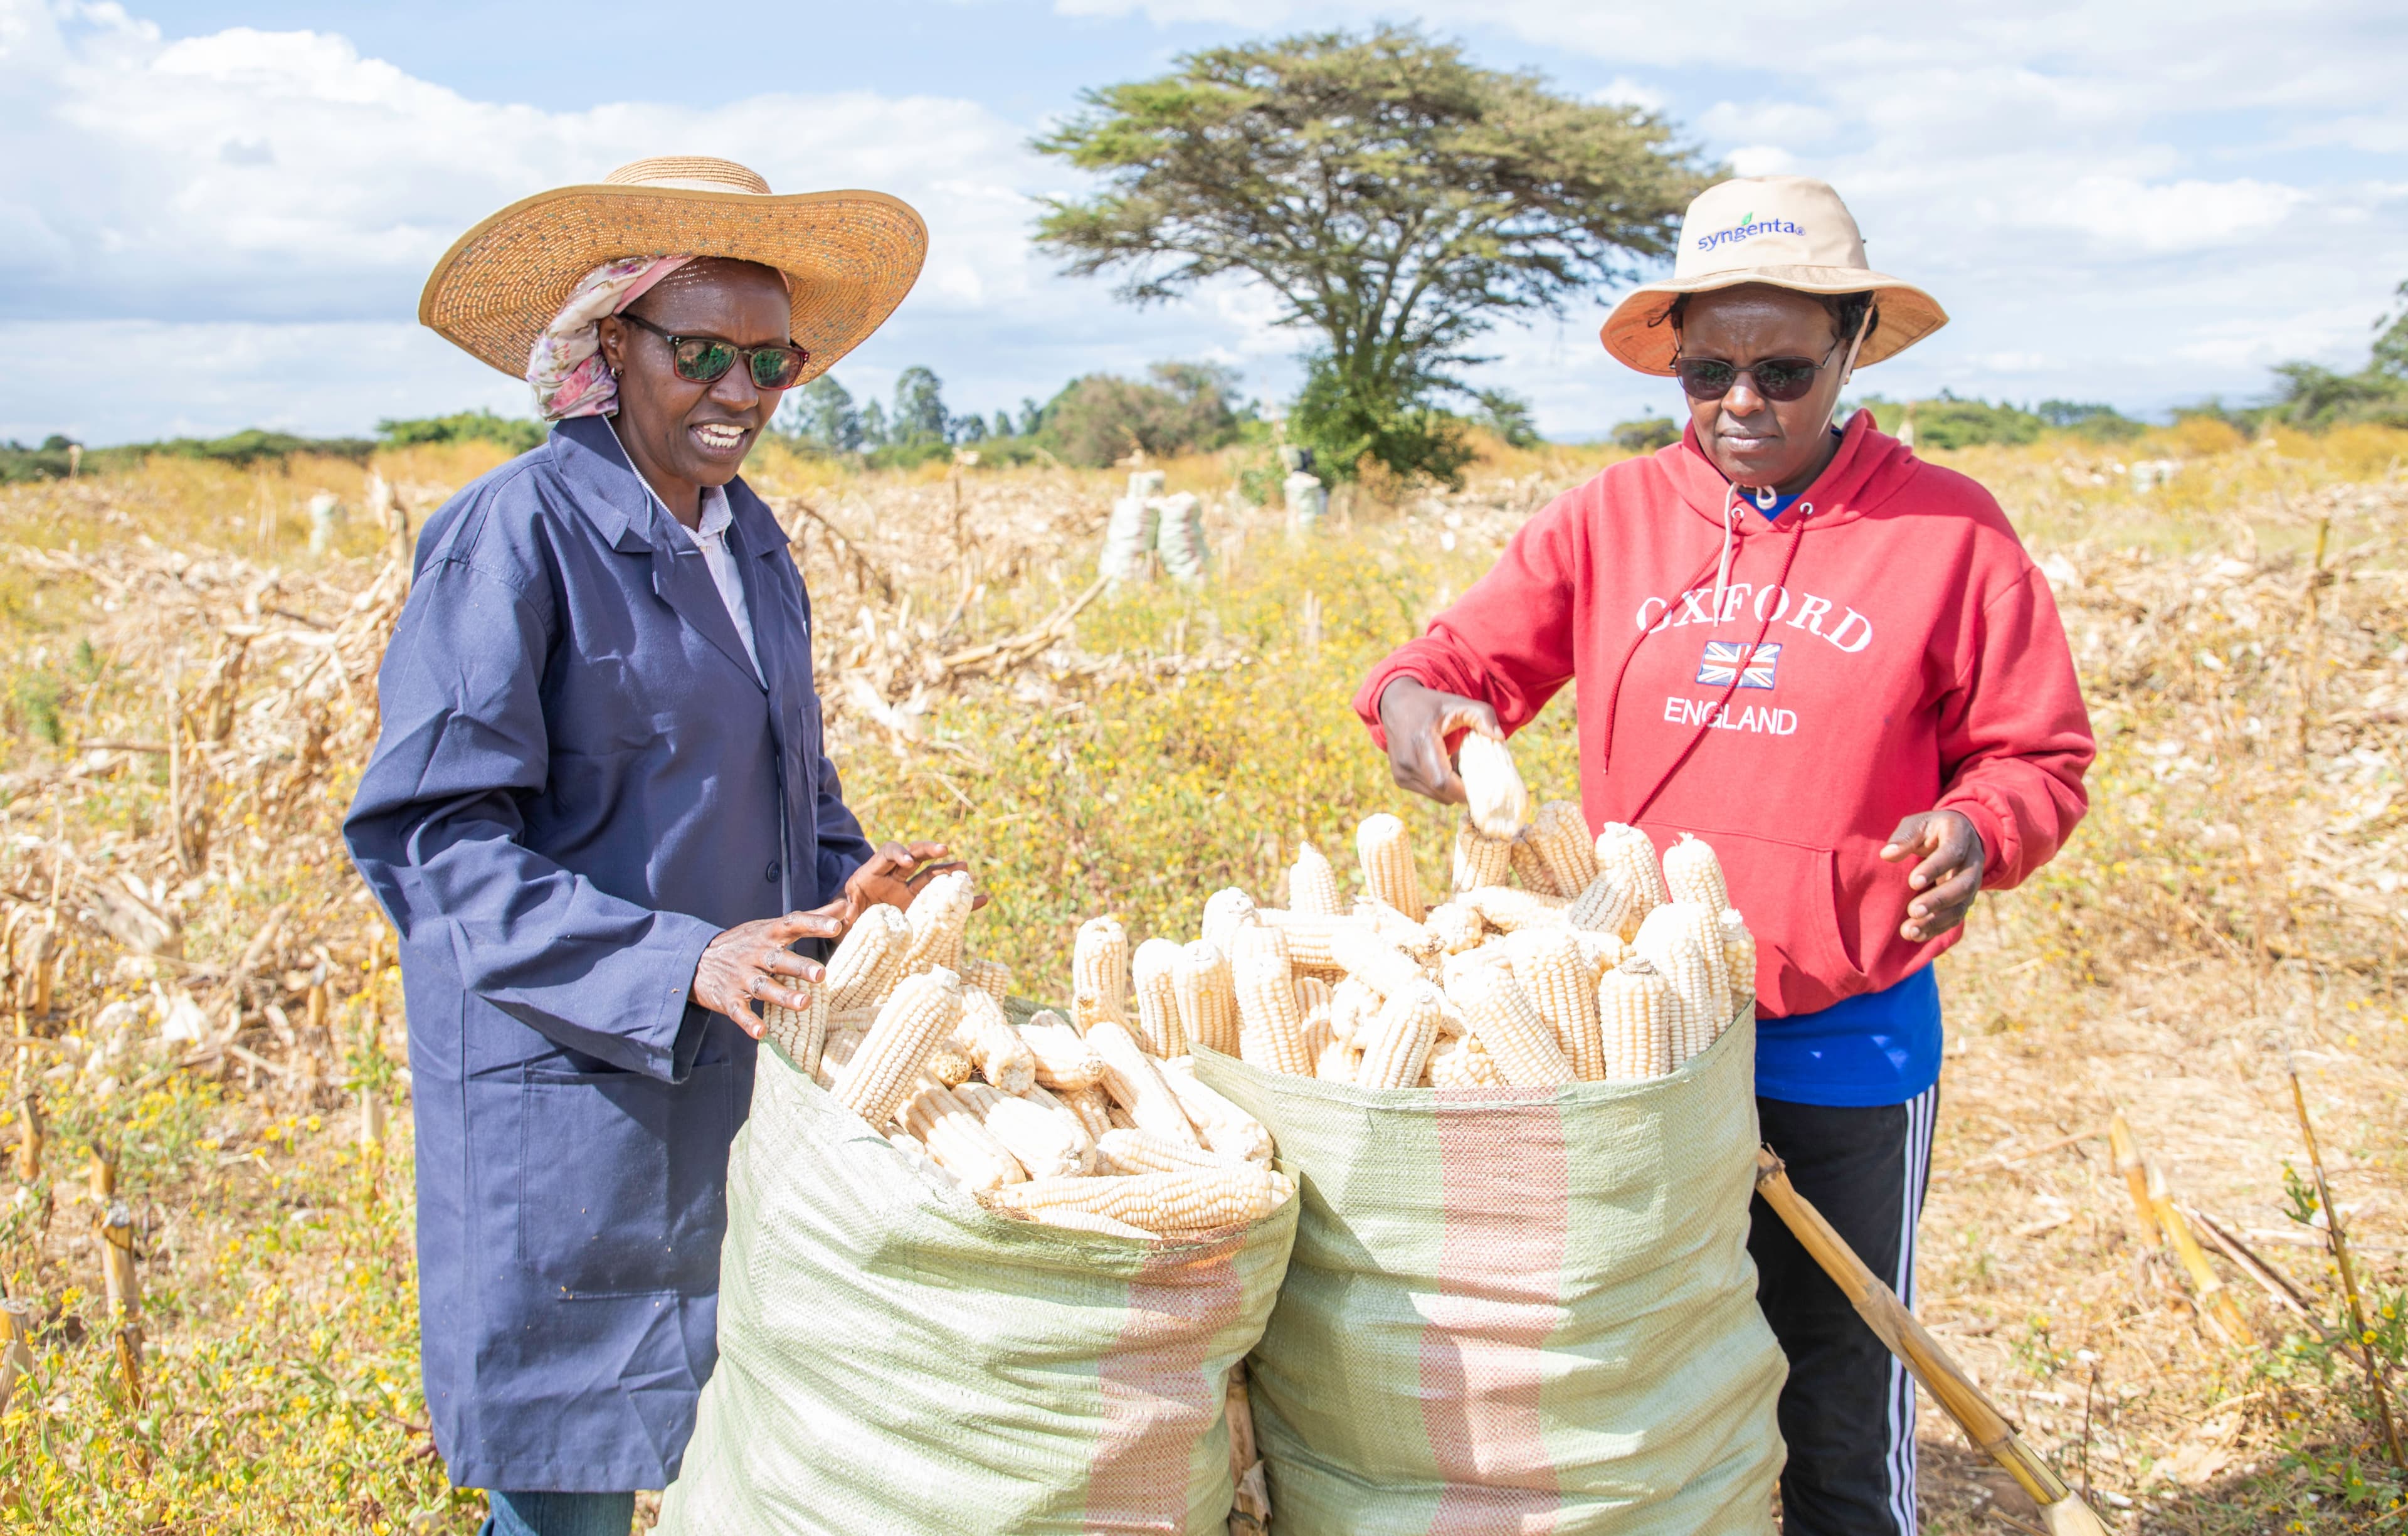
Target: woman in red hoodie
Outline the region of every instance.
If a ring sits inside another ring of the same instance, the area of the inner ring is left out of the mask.
[[[1661,846],[1690,831],[1713,845],[1759,945],[1756,1087],[1761,1128],[1799,1187],[1912,1305],[1914,1233],[1928,1176],[1942,1032],[1932,960],[1954,942],[1977,891],[2014,886],[2055,854],[2083,814],[2093,740],[2052,595],[1992,496],[1967,477],[1921,462],[1863,412],[1833,424],[1852,367],[1893,355],[1946,322],[1928,294],[1868,268],[1855,221],[1828,184],[1800,177],[1721,182],[1687,209],[1673,278],[1627,295],[1602,330],[1608,351],[1640,371],[1680,378],[1692,419],[1679,444],[1612,467],[1554,502],[1517,532],[1495,569],[1369,676],[1355,701],[1403,787],[1452,803],[1465,798],[1450,753],[1466,729],[1504,736],[1525,725],[1568,682],[1574,688],[1586,821],[1638,824]],[[1791,1363],[1779,1417],[1790,1456],[1782,1483],[1785,1529],[1795,1536],[1915,1531],[1913,1384],[1778,1220],[1758,1202],[1751,1239],[1763,1308]]]

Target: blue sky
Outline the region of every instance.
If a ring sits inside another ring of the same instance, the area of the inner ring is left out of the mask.
[[[1081,373],[1184,356],[1229,363],[1262,395],[1292,389],[1299,336],[1274,327],[1263,294],[1232,283],[1179,305],[1135,311],[1027,247],[1034,195],[1077,191],[1080,179],[1025,147],[1084,86],[1158,73],[1181,50],[1275,32],[1416,19],[1497,65],[1539,69],[1569,93],[1650,105],[1737,169],[1825,175],[1856,208],[1875,263],[1930,286],[1956,317],[1936,337],[1858,378],[1864,391],[2101,399],[2142,412],[2208,395],[2255,398],[2272,363],[2300,356],[2352,366],[2408,263],[2408,11],[2393,2],[2290,5],[2046,0],[2015,7],[1806,0],[1734,21],[1696,7],[1540,0],[1433,0],[1411,11],[1342,0],[888,0],[877,5],[489,5],[87,4],[0,0],[0,438],[67,431],[95,443],[260,424],[331,434],[476,404],[523,414],[524,387],[454,352],[412,323],[424,272],[460,230],[507,201],[650,153],[693,150],[746,160],[781,190],[871,185],[911,199],[932,225],[929,270],[894,322],[838,369],[856,394],[883,394],[903,366],[934,366],[956,409],[1012,407]],[[1596,346],[1604,292],[1555,321],[1495,333],[1482,380],[1533,398],[1550,434],[1581,438],[1675,401],[1670,385],[1620,370]]]

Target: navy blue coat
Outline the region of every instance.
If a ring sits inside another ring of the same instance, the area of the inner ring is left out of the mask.
[[[379,675],[382,732],[345,827],[351,854],[399,931],[415,1119],[423,1370],[436,1439],[457,1485],[509,1490],[614,1491],[664,1486],[675,1476],[715,1354],[715,1313],[728,1146],[751,1102],[754,1042],[687,996],[701,950],[723,928],[828,900],[870,852],[825,756],[810,664],[808,598],[777,522],[739,479],[726,489],[763,679],[753,668],[698,548],[652,498],[600,417],[560,423],[546,444],[472,483],[426,524],[418,546],[416,581]]]

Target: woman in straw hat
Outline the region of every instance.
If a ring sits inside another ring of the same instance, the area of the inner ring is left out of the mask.
[[[1758,943],[1756,1083],[1761,1127],[1798,1186],[1911,1302],[1914,1231],[1927,1180],[1942,1036],[1933,971],[1978,890],[2012,887],[2051,858],[2083,814],[2093,739],[2050,591],[1991,496],[1966,477],[1922,462],[1861,411],[1835,425],[1836,404],[1855,367],[1891,357],[1945,323],[1942,308],[1921,288],[1869,268],[1855,220],[1827,183],[1786,177],[1727,180],[1701,194],[1685,213],[1673,278],[1627,294],[1602,327],[1607,351],[1638,371],[1680,379],[1691,421],[1678,444],[1614,466],[1533,517],[1487,576],[1369,676],[1355,701],[1403,786],[1446,802],[1466,798],[1449,754],[1464,730],[1501,736],[1526,724],[1567,682],[1575,688],[1587,822],[1637,824],[1661,846],[1688,831],[1711,842]],[[1779,1418],[1790,1456],[1781,1486],[1788,1531],[1856,1535],[1915,1529],[1913,1385],[1839,1292],[1759,1201],[1751,1242],[1764,1311],[1791,1362]]]
[[[552,431],[547,443],[474,482],[427,523],[417,550],[415,583],[380,674],[382,733],[345,828],[353,855],[398,929],[411,1035],[424,1384],[437,1442],[457,1484],[494,1490],[488,1532],[625,1536],[635,1491],[674,1478],[715,1353],[715,1305],[728,1146],[750,1100],[761,1002],[804,1009],[821,968],[792,946],[832,940],[870,902],[907,905],[946,851],[928,843],[871,845],[842,801],[812,687],[809,600],[782,530],[737,471],[786,390],[828,368],[891,314],[921,269],[925,229],[904,203],[867,191],[775,196],[751,170],[720,160],[662,159],[515,203],[463,236],[426,283],[421,320],[484,361],[528,379]]]

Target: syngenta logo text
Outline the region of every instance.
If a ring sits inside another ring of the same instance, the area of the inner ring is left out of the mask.
[[[1700,251],[1710,251],[1723,244],[1740,242],[1762,234],[1784,234],[1802,237],[1803,229],[1795,223],[1778,219],[1756,221],[1751,212],[1732,227],[1699,237],[1696,244]]]

